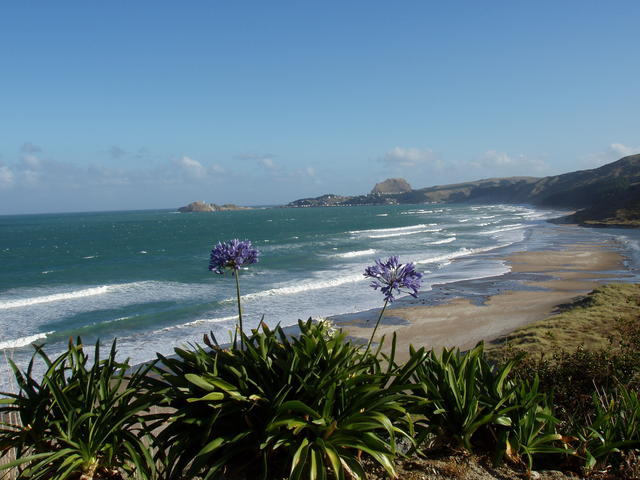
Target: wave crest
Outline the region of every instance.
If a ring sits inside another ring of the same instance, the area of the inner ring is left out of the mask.
[[[32,297],[12,300],[7,300],[0,303],[0,310],[4,309],[19,308],[38,304],[55,302],[103,294],[108,292],[111,287],[109,286],[99,286],[101,287],[96,287],[68,292],[54,294],[36,297]]]

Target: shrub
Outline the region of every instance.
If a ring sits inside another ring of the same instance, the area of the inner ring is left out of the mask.
[[[432,351],[428,353],[411,350],[411,360],[420,359],[413,373],[412,393],[423,400],[412,404],[411,413],[420,415],[425,421],[417,422],[419,432],[418,445],[430,436],[436,443],[442,443],[464,448],[469,451],[476,449],[486,452],[493,452],[494,460],[499,464],[505,457],[514,463],[523,463],[522,458],[526,458],[526,465],[530,471],[536,454],[567,453],[561,437],[555,430],[558,420],[553,416],[549,395],[539,392],[539,381],[513,380],[507,377],[518,360],[512,360],[499,367],[494,366],[483,356],[483,345],[479,344],[469,352],[463,353],[456,349],[443,349],[439,355]]]
[[[618,384],[637,389],[640,384],[640,323],[637,318],[627,320],[610,320],[612,332],[608,346],[595,349],[577,348],[571,352],[560,349],[552,349],[548,355],[540,356],[519,353],[506,347],[498,361],[503,364],[520,357],[512,372],[515,377],[532,381],[535,377],[539,378],[541,391],[553,395],[556,414],[566,426],[566,430],[572,430],[574,425],[585,425],[595,413],[595,405],[592,400],[594,390],[602,392],[613,392]],[[594,298],[588,297],[584,302],[594,302]]]
[[[524,380],[516,381],[507,402],[509,413],[510,423],[507,427],[497,430],[497,443],[495,459],[499,462],[506,456],[509,460],[515,463],[523,463],[521,458],[525,457],[528,471],[533,467],[534,456],[553,454],[566,454],[574,452],[567,446],[567,439],[558,433],[555,427],[560,421],[553,416],[552,405],[549,395],[539,392],[539,380],[535,377],[532,382]]]
[[[620,384],[615,391],[609,393],[603,392],[593,392],[592,399],[595,413],[588,424],[579,425],[577,435],[581,443],[579,452],[585,458],[585,467],[592,470],[597,464],[606,465],[611,461],[611,457],[625,450],[640,450],[640,399],[638,393]]]
[[[79,477],[85,480],[104,478],[117,478],[123,473],[149,479],[154,473],[154,464],[145,441],[144,412],[152,403],[151,396],[141,394],[141,384],[150,366],[142,367],[130,374],[128,362],[121,363],[116,360],[116,341],[105,359],[100,359],[100,343],[96,343],[92,360],[85,352],[79,337],[76,344],[70,343],[67,351],[53,361],[38,347],[25,373],[20,371],[13,362],[10,363],[20,390],[17,394],[3,393],[6,398],[0,400],[0,413],[9,418],[20,417],[19,424],[1,424],[0,429],[0,451],[14,450],[17,460],[4,465],[2,469],[17,468],[21,478],[60,480]],[[35,357],[40,357],[48,367],[41,382],[32,375]]]
[[[478,430],[489,425],[510,425],[506,403],[512,387],[504,382],[511,368],[510,364],[497,371],[483,357],[483,346],[480,344],[472,350],[463,354],[457,349],[443,349],[439,355],[432,351],[428,352],[411,350],[411,357],[421,357],[413,374],[412,394],[425,399],[411,412],[424,416],[427,426],[421,430],[420,441],[432,434],[445,441],[454,440],[458,445],[473,451],[473,442]]]
[[[367,455],[394,476],[392,461],[396,451],[396,435],[405,433],[394,423],[404,415],[402,386],[393,383],[390,367],[384,371],[378,353],[363,355],[359,347],[347,341],[343,332],[332,332],[328,324],[299,321],[299,337],[288,337],[280,327],[272,330],[265,326],[243,339],[244,349],[220,349],[215,342],[205,339],[211,350],[196,345],[188,349],[176,349],[177,358],[160,357],[162,364],[155,387],[174,411],[158,438],[159,444],[169,446],[158,455],[166,467],[166,477],[174,478],[201,476],[206,479],[233,477],[242,474],[247,478],[325,478],[331,470],[337,479],[366,477],[360,462],[361,453]]]

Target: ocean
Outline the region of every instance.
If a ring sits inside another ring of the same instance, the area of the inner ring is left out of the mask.
[[[562,213],[525,206],[440,204],[436,205],[369,206],[300,209],[270,208],[227,212],[182,214],[171,211],[136,211],[14,216],[0,216],[0,351],[24,367],[33,351],[32,343],[44,343],[50,356],[63,352],[70,337],[80,336],[86,345],[99,338],[105,345],[117,337],[120,355],[136,363],[155,358],[155,353],[172,354],[174,347],[200,341],[203,334],[212,331],[222,343],[227,341],[236,321],[235,283],[230,275],[219,276],[207,270],[210,250],[218,242],[235,238],[251,240],[261,253],[260,262],[241,271],[240,278],[245,328],[255,328],[262,320],[269,325],[291,325],[302,319],[357,312],[381,306],[381,294],[371,289],[361,273],[376,259],[398,254],[401,262],[414,262],[424,275],[423,295],[435,284],[445,284],[466,280],[499,277],[510,270],[501,257],[510,252],[554,247],[554,235],[576,235],[576,242],[584,237],[603,242],[615,241],[627,259],[627,268],[636,279],[640,262],[638,236],[636,231],[552,227],[545,221]]]

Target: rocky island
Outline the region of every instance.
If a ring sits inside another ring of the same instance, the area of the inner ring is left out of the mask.
[[[178,208],[178,212],[182,213],[199,212],[210,212],[227,211],[244,210],[248,210],[252,207],[239,206],[234,204],[227,204],[219,205],[211,203],[206,203],[203,201],[196,201],[191,203],[186,206]]]

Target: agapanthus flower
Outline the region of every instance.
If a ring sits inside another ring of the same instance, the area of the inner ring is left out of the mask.
[[[391,256],[385,262],[380,259],[375,261],[375,265],[367,267],[363,276],[374,279],[370,285],[374,289],[380,289],[384,296],[386,302],[394,302],[394,294],[407,293],[416,298],[421,285],[422,274],[416,271],[413,263],[400,264],[397,256]]]
[[[209,270],[219,274],[224,274],[225,270],[229,269],[235,274],[241,267],[258,262],[259,250],[252,248],[251,241],[241,241],[237,239],[232,240],[224,243],[220,242],[212,249],[210,257]]]

